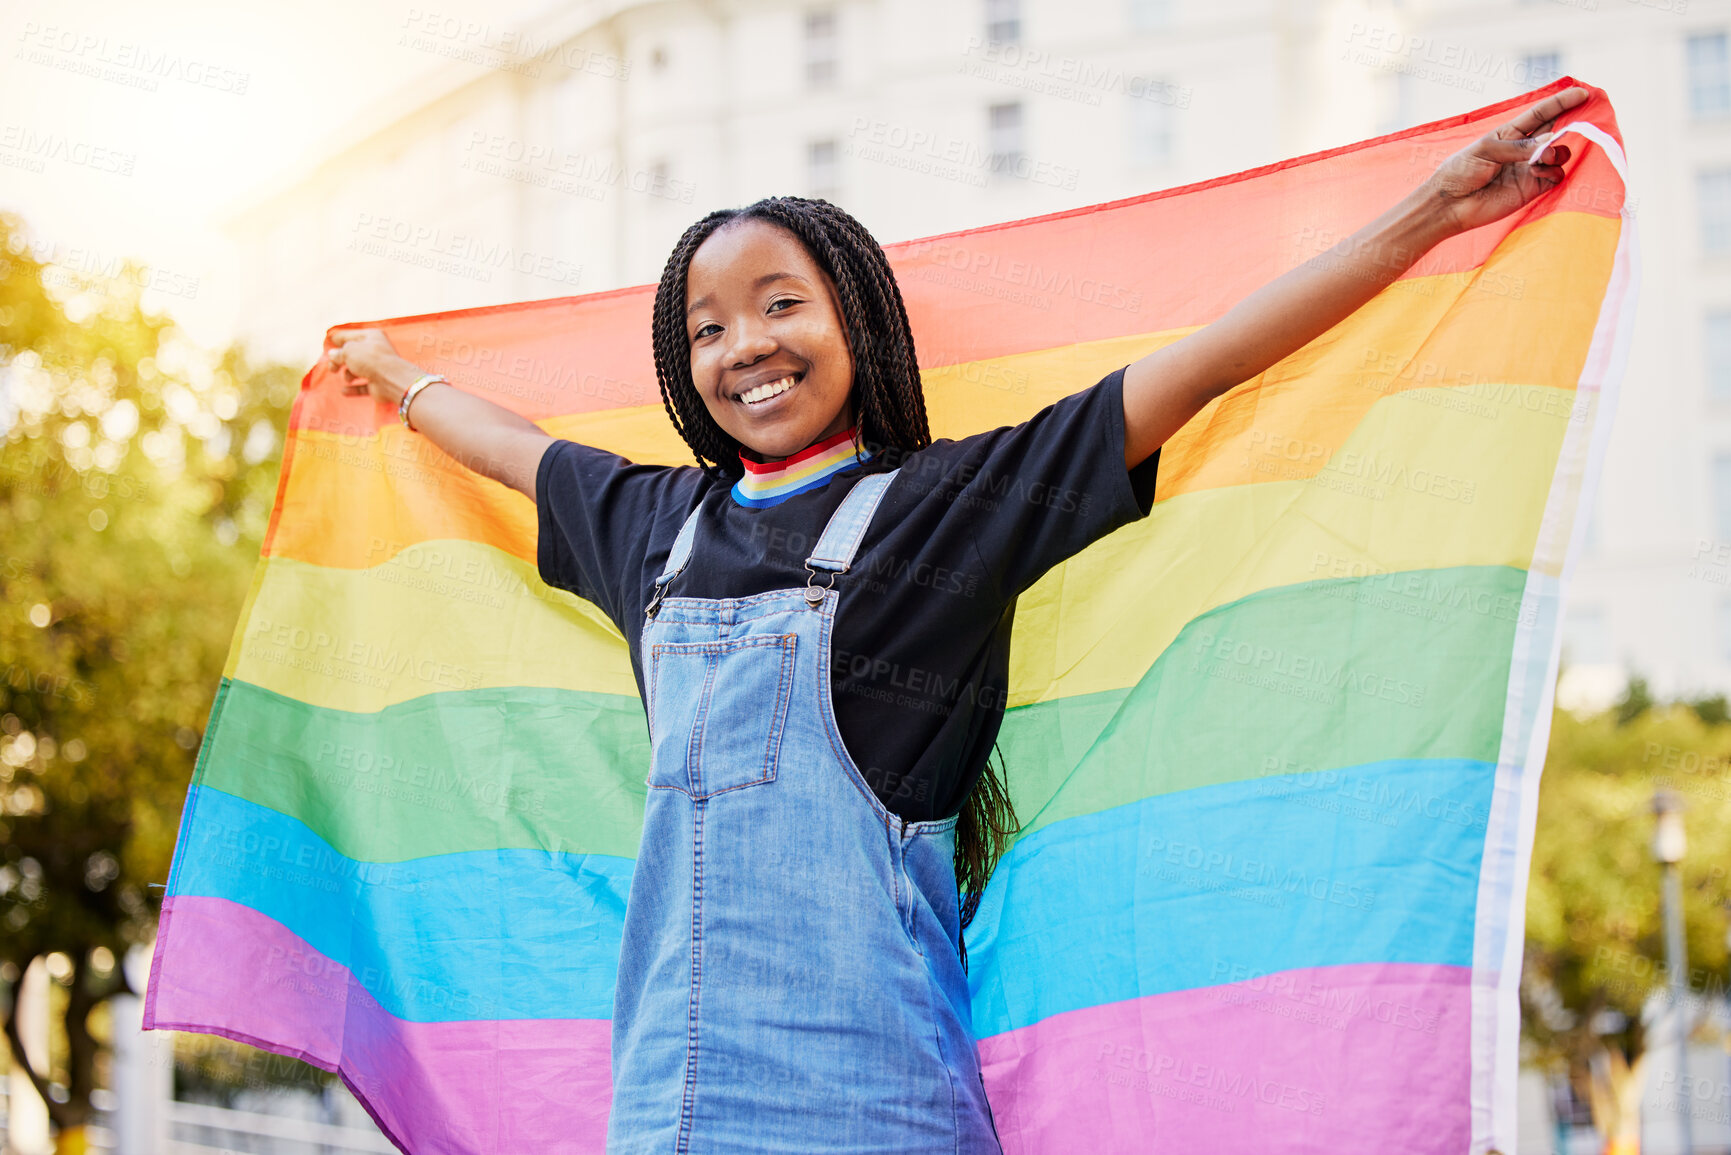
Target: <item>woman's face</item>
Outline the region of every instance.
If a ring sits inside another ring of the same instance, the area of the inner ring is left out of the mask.
[[[686,325],[693,383],[712,416],[724,431],[767,460],[781,459],[853,425],[851,403],[853,365],[834,284],[792,233],[762,220],[747,219],[721,227],[699,246],[689,264]]]

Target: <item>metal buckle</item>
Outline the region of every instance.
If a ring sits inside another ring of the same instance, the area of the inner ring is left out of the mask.
[[[665,597],[667,588],[671,583],[671,579],[665,582],[658,581],[655,585],[652,599],[645,610],[646,618],[650,620],[654,619],[661,603]]]
[[[829,583],[823,587],[818,587],[813,584],[817,574],[808,563],[805,567],[808,574],[808,581],[803,593],[804,598],[808,605],[814,609],[820,606],[826,592],[833,589],[837,571],[826,571],[829,575]]]

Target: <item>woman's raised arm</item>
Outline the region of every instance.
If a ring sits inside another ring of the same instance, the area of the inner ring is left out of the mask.
[[[409,417],[414,429],[469,469],[516,489],[534,501],[537,470],[546,448],[555,439],[520,415],[452,385],[435,383],[424,388],[412,401]],[[334,344],[325,358],[342,371],[347,392],[366,392],[390,405],[394,411],[406,389],[426,371],[400,356],[381,329],[337,331],[330,336]]]
[[[1259,374],[1344,320],[1443,239],[1497,220],[1523,206],[1561,181],[1569,149],[1549,143],[1548,134],[1557,117],[1587,100],[1588,90],[1573,86],[1527,108],[1521,114],[1446,160],[1431,177],[1380,217],[1330,250],[1261,287],[1206,327],[1131,364],[1124,375],[1125,457],[1129,469],[1139,465],[1215,397]]]

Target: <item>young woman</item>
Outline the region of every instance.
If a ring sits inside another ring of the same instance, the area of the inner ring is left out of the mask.
[[[1151,509],[1159,447],[1208,402],[1338,324],[1442,239],[1508,215],[1559,182],[1569,151],[1541,134],[1588,95],[1577,87],[1549,97],[1446,161],[1424,184],[1332,252],[1269,283],[1210,325],[1012,426],[953,441],[930,439],[912,334],[892,272],[879,246],[851,216],[826,202],[779,197],[708,216],[686,231],[667,263],[654,303],[653,344],[663,403],[698,465],[650,467],[546,434],[524,418],[444,383],[428,384],[377,329],[334,334],[329,358],[355,390],[365,388],[456,459],[537,501],[541,576],[602,606],[629,641],[653,744],[642,841],[625,916],[613,1025],[609,1151],[991,1152],[999,1149],[975,1052],[961,933],[1014,824],[1000,776],[986,764],[1002,717],[1014,599],[1049,568]]]

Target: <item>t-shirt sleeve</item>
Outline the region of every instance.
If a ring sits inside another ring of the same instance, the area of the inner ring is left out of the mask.
[[[548,446],[539,464],[536,482],[538,521],[537,566],[543,582],[594,602],[617,623],[623,620],[622,611],[640,595],[645,559],[665,521],[676,530],[698,498],[700,473],[696,468],[644,465],[587,445],[560,439]]]
[[[1091,387],[1052,404],[1019,425],[992,430],[927,449],[942,477],[915,480],[931,487],[966,516],[977,549],[1002,598],[1016,597],[1052,568],[1118,528],[1148,515],[1153,505],[1159,450],[1132,470],[1124,466],[1123,369],[1119,369]]]

